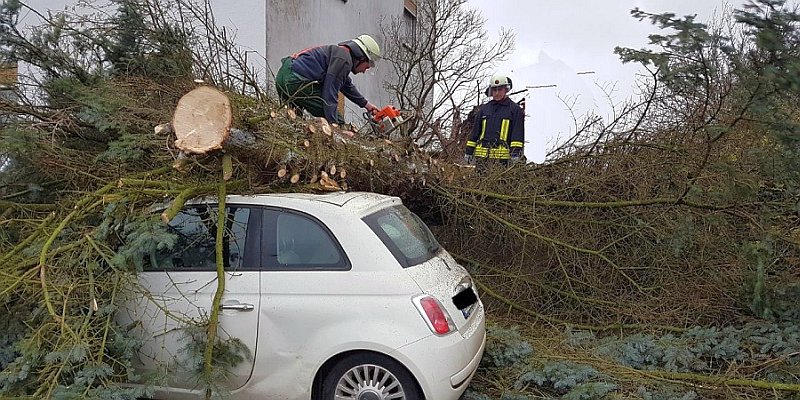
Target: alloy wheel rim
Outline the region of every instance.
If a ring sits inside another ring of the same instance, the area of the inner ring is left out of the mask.
[[[335,400],[404,400],[406,397],[404,389],[396,376],[386,369],[380,366],[372,364],[365,364],[356,366],[347,371],[339,380],[336,385],[335,396]]]

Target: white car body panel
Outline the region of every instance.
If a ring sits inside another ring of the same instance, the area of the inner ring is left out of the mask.
[[[351,266],[349,270],[245,270],[226,274],[226,287],[223,304],[249,304],[253,310],[224,310],[220,315],[220,334],[238,338],[252,350],[254,359],[237,366],[234,371],[236,376],[228,385],[231,399],[310,399],[315,376],[326,361],[345,352],[366,350],[391,356],[410,371],[429,400],[457,400],[477,368],[485,343],[484,307],[478,299],[467,317],[450,300],[461,289],[468,273],[444,250],[422,264],[404,268],[371,229],[361,218],[378,210],[403,204],[398,198],[368,193],[338,193],[324,196],[301,194],[277,194],[253,196],[229,196],[226,203],[296,210],[321,221],[338,241]],[[153,336],[141,353],[164,361],[179,354],[181,345],[177,322],[166,317],[164,310],[177,310],[191,316],[208,314],[216,285],[216,272],[141,272],[140,280],[156,302],[140,296],[129,303],[130,313],[119,318],[120,322],[143,321],[141,334]],[[441,336],[434,335],[411,300],[422,294],[433,295],[443,305],[457,330]],[[157,387],[158,398],[202,398],[204,393],[198,390],[188,374],[176,374],[166,381],[168,387]],[[155,368],[155,363],[145,357],[141,365],[144,370]]]
[[[262,273],[262,287],[266,288],[262,300],[259,350],[261,356],[253,378],[266,393],[275,393],[287,390],[287,386],[295,386],[299,397],[286,398],[308,398],[312,378],[323,361],[339,353],[355,349],[371,350],[386,353],[430,333],[423,320],[413,313],[392,313],[388,310],[411,308],[411,296],[407,293],[419,291],[412,280],[390,273],[359,273],[351,271],[333,272],[323,271],[311,272],[314,276],[309,278],[293,273],[266,271]]]
[[[140,297],[136,306],[128,306],[129,313],[125,313],[122,322],[139,321],[151,323],[142,333],[147,337],[153,336],[139,351],[143,369],[147,370],[154,369],[159,361],[183,359],[181,352],[185,345],[184,335],[180,329],[183,323],[167,316],[162,310],[168,309],[187,317],[195,318],[209,313],[216,288],[216,272],[194,271],[165,273],[159,272],[141,272],[139,281],[144,289],[149,289],[150,298]],[[255,307],[252,311],[223,310],[219,315],[220,336],[239,338],[250,350],[255,349],[258,331],[258,306],[261,291],[257,277],[258,270],[234,274],[226,273],[226,290],[222,299],[222,305],[238,303],[251,304]],[[196,386],[196,377],[177,368],[177,373],[173,371],[165,372],[166,384],[175,388],[191,389]],[[253,367],[253,361],[246,361],[234,367],[233,372],[234,379],[226,383],[226,387],[233,390],[243,386],[251,374]]]

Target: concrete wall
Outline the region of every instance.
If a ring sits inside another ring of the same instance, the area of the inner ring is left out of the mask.
[[[383,48],[385,41],[380,32],[380,17],[390,18],[403,16],[405,0],[317,0],[268,0],[266,12],[266,58],[271,71],[270,78],[277,72],[282,58],[306,47],[325,44],[335,44],[363,34],[368,34],[374,37]],[[371,68],[365,74],[351,75],[355,84],[361,93],[371,102],[379,107],[393,102],[393,98],[383,89],[383,82],[388,79],[392,71],[391,67],[378,62],[375,68]],[[347,120],[352,122],[354,117],[359,118],[364,110],[346,100]]]

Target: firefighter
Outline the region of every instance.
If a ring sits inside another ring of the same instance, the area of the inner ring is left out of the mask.
[[[304,109],[315,116],[326,118],[329,122],[344,124],[343,116],[337,113],[338,95],[340,90],[349,100],[373,114],[379,109],[367,100],[355,87],[349,75],[362,73],[374,66],[376,61],[381,57],[380,47],[372,37],[366,34],[335,45],[326,45],[308,48],[282,59],[282,64],[276,76],[276,88],[281,99],[296,107]]]
[[[520,106],[509,98],[508,94],[512,86],[512,80],[504,75],[493,75],[485,92],[492,100],[481,106],[475,120],[470,138],[467,142],[465,152],[465,163],[474,164],[478,161],[480,166],[494,162],[507,165],[511,162],[524,161],[524,112]]]

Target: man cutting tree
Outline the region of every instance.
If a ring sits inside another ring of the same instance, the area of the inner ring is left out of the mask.
[[[366,34],[335,45],[326,45],[308,48],[282,59],[282,64],[276,76],[276,86],[280,98],[293,106],[306,110],[312,115],[325,118],[332,123],[344,123],[343,116],[337,113],[338,95],[340,90],[349,100],[373,114],[379,109],[364,97],[353,84],[349,74],[360,74],[374,66],[376,61],[381,57],[380,47],[372,37]]]

